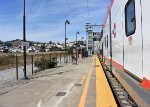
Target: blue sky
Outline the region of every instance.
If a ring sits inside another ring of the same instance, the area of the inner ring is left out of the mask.
[[[67,26],[67,37],[69,38],[69,42],[75,40],[75,35],[76,31],[80,31],[79,40],[83,35],[84,39],[86,35],[85,28],[85,23],[89,22],[93,24],[102,24],[106,13],[109,2],[109,0],[31,0],[26,0],[27,5],[26,8],[27,28],[27,35],[26,33],[27,40],[39,41],[44,42],[52,41],[59,42],[63,42],[64,40],[64,23],[67,18],[69,20],[71,24]],[[23,8],[23,0],[0,0],[0,40],[6,41],[14,39],[22,39],[22,32]],[[87,1],[88,1],[88,7],[89,7],[87,10]],[[89,17],[88,14],[88,10],[89,8]]]

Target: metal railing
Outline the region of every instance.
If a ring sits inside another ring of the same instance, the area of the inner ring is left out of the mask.
[[[6,53],[0,53],[0,85],[1,85],[9,81],[17,80],[21,78],[23,78],[24,75],[22,74],[24,73],[23,70],[23,65],[24,63],[23,58],[23,54],[21,53],[16,54]],[[56,59],[58,62],[58,66],[59,66],[65,62],[65,57],[64,59],[65,53],[63,52],[41,52],[37,53],[28,53],[26,57],[27,65],[27,75],[33,75],[35,70],[37,70],[37,69],[34,65],[35,61],[42,58],[47,58],[49,59],[56,58]],[[68,61],[71,61],[71,54],[67,53],[67,57]]]

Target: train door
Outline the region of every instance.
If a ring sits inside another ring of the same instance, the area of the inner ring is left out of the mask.
[[[142,16],[142,26],[143,42],[143,77],[148,80],[150,81],[150,55],[149,57],[150,53],[150,15],[148,11],[150,10],[150,0],[141,0]]]
[[[142,39],[141,22],[141,11],[140,0],[125,0],[124,5],[125,3],[124,12],[125,12],[124,15],[125,24],[124,25],[125,32],[124,33],[124,65],[125,69],[132,73],[134,75],[140,78],[144,77],[143,76],[142,65]]]
[[[112,39],[112,59],[115,63],[115,66],[121,70],[122,71],[124,70],[123,67],[124,64],[123,63],[123,38],[124,37],[123,34],[123,20],[124,22],[123,17],[124,7],[122,3],[122,0],[116,0],[116,2],[115,0],[111,9],[111,28],[113,32],[112,37],[111,35]]]

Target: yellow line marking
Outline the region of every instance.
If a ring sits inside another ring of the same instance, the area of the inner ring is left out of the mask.
[[[85,83],[82,95],[80,99],[79,106],[77,107],[84,107],[85,103],[85,101],[87,94],[90,81],[92,72],[92,68],[94,60],[95,59],[93,59],[90,69],[89,74],[88,72],[88,76],[86,80],[86,83]]]
[[[81,82],[80,80],[80,84],[82,84],[83,85],[86,78],[86,74],[85,73],[82,77]]]
[[[100,63],[98,58],[96,58],[96,107],[117,107],[117,105],[111,90],[106,77],[104,73],[103,69]]]

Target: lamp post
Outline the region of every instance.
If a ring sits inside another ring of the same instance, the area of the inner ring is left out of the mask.
[[[66,24],[70,24],[69,20],[66,20],[65,23],[65,63],[67,63],[66,54],[66,39],[67,41],[66,34]]]
[[[76,35],[76,66],[77,64],[77,58],[78,60],[77,56],[77,52],[78,54],[77,49],[77,35],[80,34],[77,30]]]
[[[24,5],[23,12],[24,10],[23,17],[23,42],[26,42],[26,13],[25,15],[26,11],[25,9],[26,7],[26,1],[24,0]],[[24,54],[24,78],[25,80],[29,78],[27,78],[26,69],[26,46],[23,47],[24,52],[23,56]]]

